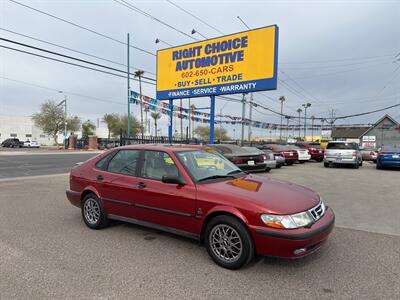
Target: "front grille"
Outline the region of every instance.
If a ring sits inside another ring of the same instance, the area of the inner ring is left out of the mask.
[[[320,203],[316,206],[308,211],[311,215],[315,221],[316,221],[321,218],[324,215],[325,211],[325,207],[321,200]]]

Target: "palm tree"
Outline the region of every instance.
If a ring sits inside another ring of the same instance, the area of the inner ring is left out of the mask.
[[[141,79],[144,73],[144,71],[140,70],[138,70],[134,72],[134,77],[138,77],[139,81],[139,96],[141,115],[141,135],[142,141],[144,136],[143,111],[142,93],[141,80]]]
[[[157,136],[157,120],[161,118],[161,114],[158,112],[153,112],[152,111],[151,116],[154,120],[155,134],[156,138]]]
[[[105,114],[103,117],[102,121],[105,123],[106,123],[108,131],[108,139],[110,139],[112,126],[117,123],[118,117],[119,116],[113,113],[111,114]]]

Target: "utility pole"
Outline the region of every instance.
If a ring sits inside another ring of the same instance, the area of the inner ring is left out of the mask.
[[[307,128],[306,129],[307,123],[307,108],[308,108],[312,105],[309,103],[305,103],[307,104],[302,104],[302,105],[304,109],[305,116],[304,121],[304,140],[306,140],[306,136]]]
[[[312,129],[311,127],[312,133],[312,143],[314,140],[313,141],[314,135],[314,124],[315,116],[311,116],[312,124]]]
[[[140,100],[139,100],[140,105],[141,117],[141,138],[143,142],[144,136],[144,130],[143,113],[143,106],[142,89],[141,78],[145,71],[139,70],[134,73],[135,77],[138,77],[139,81],[139,96]],[[147,113],[146,114],[147,116]]]
[[[248,141],[251,142],[252,128],[252,119],[253,103],[253,93],[250,93],[249,111],[249,119],[250,121],[248,127]]]
[[[289,136],[289,124],[290,116],[285,116],[287,122],[286,127],[286,140],[288,140]]]
[[[67,141],[66,143],[67,137],[67,97],[64,93],[64,100],[61,101],[57,106],[57,107],[63,104],[64,104],[64,139],[63,144],[65,150],[67,147]],[[63,93],[63,91],[59,91],[59,93]]]
[[[282,95],[279,99],[280,103],[281,101],[281,106],[280,121],[280,140],[282,140],[282,128],[283,112],[283,102],[285,101],[285,97],[283,96]]]
[[[183,110],[182,105],[182,99],[180,99],[180,137],[182,142],[183,138],[183,121],[182,114]]]
[[[300,141],[301,135],[301,115],[302,109],[300,108],[298,109],[297,110],[297,111],[299,115],[299,133],[298,137]]]
[[[225,107],[228,103],[229,102],[225,102],[225,104],[221,107],[219,115],[220,119],[220,124],[219,128],[220,128],[219,140],[222,141],[222,112]]]
[[[128,125],[127,132],[128,142],[130,145],[131,127],[131,121],[130,102],[130,35],[128,32],[127,37],[127,82],[128,102],[127,101],[128,108],[128,114],[127,119],[128,117],[128,122],[127,127]]]
[[[188,117],[188,122],[189,120],[188,129],[188,138],[190,141],[191,137],[191,100],[189,97],[188,101],[189,101],[188,103],[189,107],[188,114],[189,112]]]
[[[241,133],[241,146],[243,146],[244,138],[245,115],[245,106],[246,104],[245,93],[243,93],[242,104],[242,116]]]

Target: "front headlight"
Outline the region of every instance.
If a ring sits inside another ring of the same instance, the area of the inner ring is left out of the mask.
[[[299,213],[291,215],[273,215],[265,214],[261,215],[261,218],[265,225],[269,227],[284,229],[294,229],[307,226],[308,225],[312,223],[313,221],[310,215],[306,212],[301,212],[303,213]]]

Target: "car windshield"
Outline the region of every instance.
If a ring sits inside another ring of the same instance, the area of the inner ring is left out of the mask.
[[[353,150],[357,149],[356,144],[354,143],[328,143],[327,148],[327,149],[331,149],[348,150]]]
[[[193,150],[189,151],[182,151],[174,152],[179,160],[184,166],[194,181],[198,182],[205,181],[209,179],[224,178],[231,178],[235,177],[235,174],[239,174],[243,173],[241,170],[228,160],[222,156],[216,153],[212,150]]]

